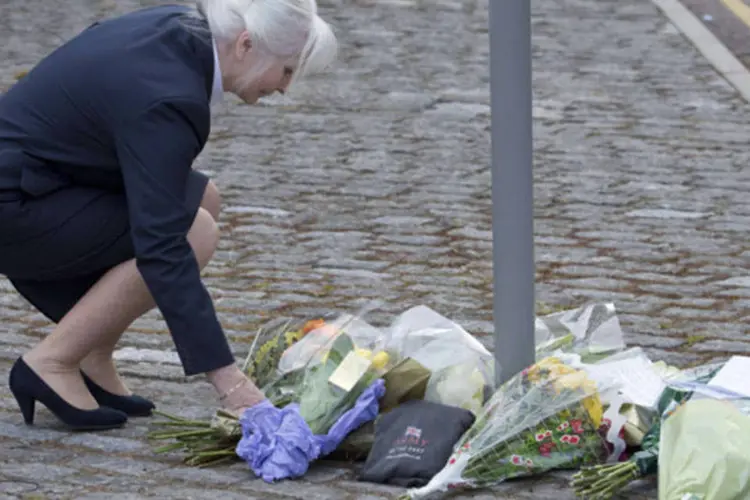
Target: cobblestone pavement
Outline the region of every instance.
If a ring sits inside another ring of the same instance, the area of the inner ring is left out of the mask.
[[[415,304],[426,304],[456,320],[488,342],[492,319],[487,3],[471,0],[322,0],[320,9],[336,26],[344,48],[333,77],[312,79],[295,96],[255,109],[227,100],[216,118],[211,141],[200,160],[200,168],[211,173],[224,194],[223,244],[205,276],[238,357],[243,357],[257,325],[279,313],[301,316],[322,309],[351,310],[368,297],[386,300],[380,321]],[[559,2],[533,2],[535,116],[536,234],[539,300],[555,306],[575,306],[587,300],[615,301],[629,344],[643,346],[653,357],[684,366],[750,350],[744,334],[750,313],[750,256],[744,235],[750,224],[748,149],[750,118],[748,107],[648,0],[566,0]],[[334,464],[318,465],[304,480],[267,486],[239,465],[218,470],[193,470],[154,456],[144,438],[149,421],[135,420],[123,430],[91,435],[62,433],[44,411],[40,428],[26,429],[5,384],[0,385],[0,498],[234,498],[379,499],[399,490],[358,482],[351,469]],[[63,40],[99,17],[122,12],[149,2],[92,0],[61,3],[44,0],[5,0],[0,5],[0,88]],[[124,339],[119,358],[135,390],[156,399],[163,410],[207,416],[216,402],[204,381],[184,380],[160,317],[155,313],[138,321]],[[6,373],[13,359],[49,330],[49,324],[1,281],[0,372]],[[572,499],[562,474],[508,485],[476,498]],[[627,498],[654,497],[654,484],[645,484]]]

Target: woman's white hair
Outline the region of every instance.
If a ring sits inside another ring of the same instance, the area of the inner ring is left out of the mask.
[[[254,49],[260,57],[250,74],[246,75],[245,83],[249,84],[267,70],[274,62],[281,61],[293,65],[294,69],[292,80],[311,74],[322,72],[335,60],[338,48],[336,38],[328,24],[318,16],[316,0],[197,0],[197,9],[206,19],[213,36],[219,41],[233,41],[244,29],[248,32]]]

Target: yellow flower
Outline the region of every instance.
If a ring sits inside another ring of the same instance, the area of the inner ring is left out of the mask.
[[[558,365],[551,366],[548,370],[549,370],[549,374],[551,378],[559,378],[571,374],[575,374],[578,370],[567,365],[562,364]]]
[[[537,367],[532,367],[528,369],[526,373],[526,377],[530,382],[535,383],[539,381],[540,379],[540,371]]]
[[[533,368],[535,367],[540,369],[543,368],[550,368],[554,366],[559,366],[563,364],[559,358],[552,356],[543,359],[539,361],[531,367]]]
[[[594,428],[598,429],[601,423],[603,416],[604,411],[603,406],[599,397],[598,393],[594,393],[594,394],[584,399],[582,402],[583,405],[590,417],[594,425]]]
[[[573,370],[572,372],[562,373],[553,379],[554,386],[558,389],[565,389],[574,390],[581,389],[588,392],[596,391],[596,386],[593,381],[588,378],[585,372],[578,370]]]
[[[377,370],[383,370],[389,362],[389,357],[388,353],[384,351],[379,351],[372,359],[372,366]]]
[[[588,396],[581,401],[581,402],[596,427],[600,425],[603,414],[603,406],[600,400],[596,384],[593,380],[588,377],[586,372],[582,370],[573,370],[573,373],[566,373],[553,381],[554,387],[556,391],[569,390],[579,390]]]

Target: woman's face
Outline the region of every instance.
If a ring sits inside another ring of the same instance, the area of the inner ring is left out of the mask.
[[[278,92],[283,94],[286,90],[291,80],[294,68],[281,62],[275,62],[271,67],[266,70],[262,75],[249,85],[241,86],[233,92],[247,104],[255,104],[261,98],[266,97]]]
[[[239,36],[234,45],[232,57],[228,57],[222,62],[224,85],[225,89],[235,94],[248,104],[255,104],[260,98],[269,96],[277,92],[284,94],[291,81],[294,69],[294,63],[261,53],[252,46],[248,34],[245,32]],[[248,82],[247,76],[253,74],[252,81]],[[258,74],[259,67],[262,72]]]

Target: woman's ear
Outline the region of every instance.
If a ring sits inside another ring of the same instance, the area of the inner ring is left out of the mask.
[[[243,30],[239,35],[236,42],[235,47],[235,54],[238,60],[244,60],[249,54],[252,49],[252,42],[248,33],[247,30]]]

